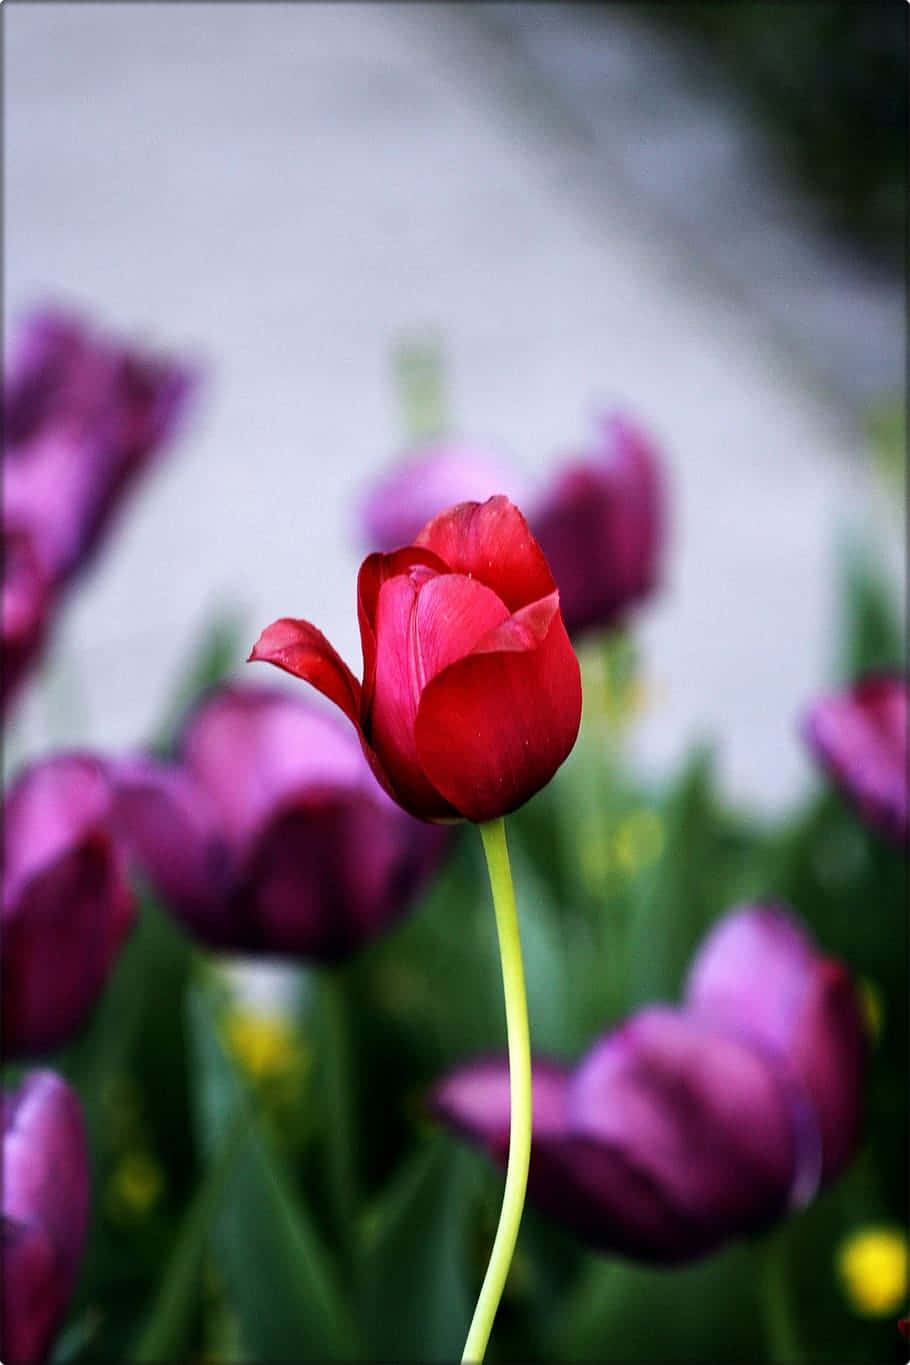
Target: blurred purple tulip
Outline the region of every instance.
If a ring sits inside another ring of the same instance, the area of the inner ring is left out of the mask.
[[[15,566],[21,563],[23,543],[33,564],[26,584],[21,567],[14,567],[16,613],[4,603],[3,646],[12,653],[14,684],[38,653],[51,604],[97,549],[129,486],[178,429],[198,380],[194,372],[179,362],[150,355],[90,330],[80,319],[61,311],[46,310],[30,314],[18,332],[4,382],[4,413],[2,515],[5,552],[14,547]],[[36,625],[24,632],[20,619],[24,602]],[[12,695],[13,687],[6,682],[3,696]],[[5,569],[5,592],[11,572]]]
[[[822,1178],[828,1180],[849,1162],[858,1142],[866,1049],[861,1010],[850,976],[842,963],[818,955],[805,929],[777,906],[752,906],[728,913],[710,933],[693,960],[686,985],[685,1000],[687,1008],[776,1052],[788,1063],[811,1099],[821,1142]]]
[[[34,313],[23,323],[5,385],[5,499],[35,527],[45,562],[57,581],[67,578],[91,555],[124,492],[156,452],[176,433],[198,381],[195,372],[184,364],[135,349],[92,330],[79,318],[61,311],[47,310]]]
[[[529,1196],[544,1211],[596,1248],[655,1262],[678,1262],[709,1253],[733,1237],[757,1231],[811,1198],[821,1181],[841,1170],[856,1146],[862,1085],[863,1032],[849,980],[841,968],[817,955],[805,933],[781,911],[758,908],[725,916],[694,961],[685,1007],[651,1006],[596,1043],[574,1069],[536,1061],[534,1069],[534,1123]],[[471,1063],[446,1077],[431,1094],[432,1111],[505,1164],[509,1137],[509,1068],[504,1058]]]
[[[813,753],[835,783],[849,797],[866,823],[897,842],[910,843],[910,800],[908,796],[908,706],[910,687],[907,677],[893,672],[866,676],[846,690],[819,698],[809,709],[804,722],[804,734]]]
[[[53,604],[52,587],[37,549],[27,528],[4,524],[3,529],[2,564],[2,669],[0,673],[0,708],[5,710],[8,700],[15,694],[34,661],[41,652],[50,622]]]
[[[560,591],[560,603],[567,628],[572,635],[617,624],[656,587],[664,538],[664,493],[662,472],[656,451],[644,434],[626,418],[615,414],[601,419],[595,446],[578,460],[560,466],[529,512],[529,522],[549,562]]]
[[[412,545],[423,528],[437,513],[463,501],[485,501],[494,494],[502,493],[521,506],[525,500],[526,482],[514,468],[482,447],[451,439],[438,442],[411,453],[383,474],[368,490],[360,505],[359,516],[365,549],[387,552],[399,547]]]
[[[55,1073],[45,1070],[28,1073],[16,1091],[3,1094],[3,1150],[2,1333],[0,1351],[7,1365],[31,1365],[44,1359],[71,1297],[75,1285],[88,1224],[90,1198],[89,1159],[83,1122],[77,1096]]]
[[[117,770],[121,827],[149,879],[188,928],[205,944],[232,952],[292,955],[332,962],[351,954],[401,915],[437,865],[450,836],[447,829],[417,821],[400,810],[378,787],[355,736],[329,716],[282,690],[238,685],[215,688],[191,713],[184,726],[176,765],[140,758],[124,761]]]
[[[68,1039],[85,1022],[108,977],[119,948],[133,920],[134,904],[126,877],[125,854],[113,830],[113,791],[105,765],[88,755],[67,754],[36,763],[19,776],[6,798],[4,812],[4,877],[0,947],[0,973],[3,1043],[7,1055],[30,1054],[54,1047]]]

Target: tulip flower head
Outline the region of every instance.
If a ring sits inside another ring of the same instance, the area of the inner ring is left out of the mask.
[[[2,1271],[2,1354],[8,1365],[32,1365],[45,1359],[75,1286],[88,1224],[90,1196],[88,1151],[80,1107],[74,1092],[52,1071],[30,1072],[15,1092],[3,1094]]]
[[[21,774],[7,796],[4,811],[4,877],[0,946],[3,1046],[8,1055],[29,1054],[58,1046],[83,1026],[105,984],[134,915],[134,903],[127,879],[126,854],[114,830],[113,790],[106,765],[88,754],[67,754],[38,762]]]
[[[403,914],[436,866],[448,842],[445,831],[424,826],[407,816],[377,787],[354,735],[330,716],[283,690],[237,685],[214,688],[193,708],[182,727],[176,763],[139,757],[122,761],[115,769],[119,826],[143,871],[171,909],[203,944],[230,951],[300,956],[324,961],[339,960],[357,949]]]
[[[270,662],[312,684],[341,709],[354,726],[373,772],[384,788],[404,809],[425,820],[467,819],[483,823],[514,810],[550,780],[575,743],[581,716],[580,670],[561,616],[558,591],[546,560],[519,510],[502,495],[481,503],[461,503],[429,521],[412,546],[366,558],[358,578],[358,613],[363,654],[363,681],[359,681],[321,633],[307,621],[283,618],[265,629],[249,658]]]
[[[593,448],[576,460],[561,465],[536,500],[529,519],[558,583],[565,623],[573,638],[587,631],[615,625],[623,620],[631,608],[650,595],[656,585],[664,539],[664,494],[662,473],[655,449],[643,433],[627,419],[615,414],[601,419]]]
[[[77,317],[55,309],[30,314],[14,339],[12,358],[4,377],[4,405],[2,515],[4,547],[4,701],[40,651],[50,610],[72,579],[93,557],[128,488],[179,428],[198,379],[187,365],[150,354],[95,332]]]
[[[908,710],[910,706],[910,690],[906,676],[885,673],[866,676],[847,690],[820,698],[808,709],[803,728],[809,747],[825,770],[856,808],[865,822],[887,837],[901,843],[910,842],[910,793],[908,733]]]
[[[862,1086],[863,1030],[856,999],[839,965],[819,956],[802,928],[781,909],[751,907],[726,915],[695,957],[683,1007],[649,1006],[597,1042],[575,1067],[537,1060],[534,1064],[534,1109],[529,1194],[544,1212],[566,1224],[590,1246],[653,1262],[681,1262],[706,1254],[734,1237],[757,1231],[811,1198],[819,1184],[842,1169],[856,1148]],[[506,1061],[492,1058],[459,1068],[437,1084],[429,1101],[436,1115],[504,1161],[508,1137],[509,1093]]]

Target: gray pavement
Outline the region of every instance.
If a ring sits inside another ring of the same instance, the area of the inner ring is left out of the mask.
[[[279,614],[309,615],[357,666],[354,579],[361,555],[350,529],[356,491],[401,445],[390,358],[401,337],[430,328],[445,340],[453,411],[462,431],[506,449],[531,473],[583,439],[597,403],[621,404],[651,428],[665,448],[672,486],[673,532],[662,599],[640,618],[652,702],[634,738],[637,761],[651,773],[677,762],[694,737],[715,736],[730,795],[779,809],[812,775],[795,736],[795,714],[823,681],[832,643],[835,534],[861,523],[899,559],[900,524],[864,472],[854,421],[855,394],[837,395],[837,361],[796,364],[793,346],[727,275],[704,261],[652,192],[673,164],[685,167],[686,145],[664,152],[632,78],[628,22],[618,18],[607,85],[614,177],[539,59],[559,49],[558,7],[537,4],[536,67],[522,38],[497,35],[475,6],[436,4],[5,4],[6,310],[9,318],[32,300],[63,296],[111,324],[208,359],[207,397],[185,442],[135,497],[121,531],[65,614],[48,684],[28,697],[7,737],[8,763],[66,741],[120,747],[148,734],[211,611],[227,601],[245,610],[251,636]],[[852,274],[854,330],[875,347],[894,301]],[[810,263],[825,256],[808,235],[799,248]],[[770,249],[754,222],[748,225],[754,251]],[[814,299],[813,277],[800,267],[800,288]]]

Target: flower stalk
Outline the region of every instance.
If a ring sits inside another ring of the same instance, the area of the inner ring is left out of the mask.
[[[526,1192],[530,1157],[532,1124],[531,1056],[527,1006],[519,926],[503,817],[479,825],[485,853],[494,905],[502,969],[506,1016],[510,1080],[510,1142],[503,1202],[491,1255],[463,1351],[462,1362],[482,1362],[515,1248]]]

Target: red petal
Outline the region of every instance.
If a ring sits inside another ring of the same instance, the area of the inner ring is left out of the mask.
[[[411,567],[423,565],[442,573],[446,573],[446,566],[437,556],[428,551],[407,547],[388,554],[372,554],[364,561],[358,574],[357,595],[357,606],[363,656],[363,689],[362,716],[368,717],[372,706],[375,680],[376,639],[375,626],[377,605],[380,590],[385,582],[399,575],[406,575]]]
[[[497,495],[483,503],[465,502],[447,510],[430,521],[417,538],[417,544],[437,554],[452,571],[472,577],[494,590],[512,612],[550,594],[555,589],[555,582],[542,550],[534,538],[522,513],[505,496]]]
[[[415,728],[418,755],[425,775],[460,814],[479,823],[516,809],[548,782],[573,747],[579,727],[581,711],[580,669],[559,614],[552,615],[550,627],[542,643],[535,638],[546,609],[535,603],[532,609],[496,627],[472,654],[447,668],[426,685],[421,697]]]
[[[416,625],[416,607],[418,587],[409,576],[399,575],[384,582],[379,592],[376,609],[376,636],[379,643],[375,666],[375,691],[368,721],[370,741],[392,785],[395,797],[408,811],[427,819],[451,817],[456,813],[427,780],[419,763],[414,735],[414,724],[420,693]]]
[[[247,661],[269,662],[308,682],[339,707],[360,732],[361,726],[361,685],[324,635],[308,622],[281,617],[262,632]]]

